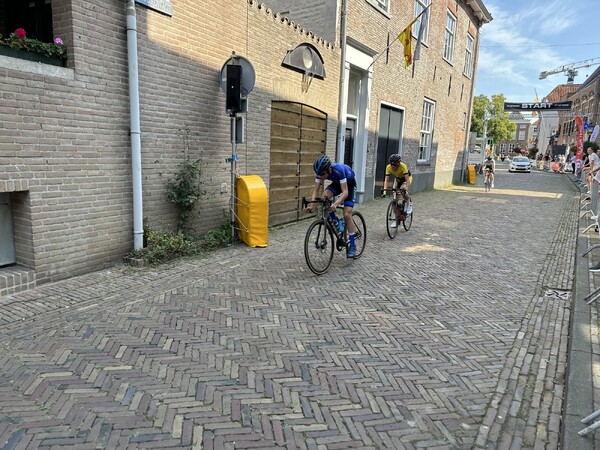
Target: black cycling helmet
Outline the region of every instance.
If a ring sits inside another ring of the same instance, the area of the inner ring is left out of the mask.
[[[492,159],[491,155],[490,157],[489,155],[487,158],[487,161],[491,161]]]
[[[315,161],[313,165],[314,170],[317,175],[321,175],[327,171],[328,171],[332,164],[331,160],[327,155],[323,155],[318,158]]]
[[[392,164],[397,164],[401,162],[401,156],[398,154],[392,154],[389,158],[389,163]]]

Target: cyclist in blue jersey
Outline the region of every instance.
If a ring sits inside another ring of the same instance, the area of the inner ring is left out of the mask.
[[[349,247],[347,255],[348,258],[354,258],[356,253],[355,236],[356,229],[352,220],[352,214],[356,193],[356,184],[355,175],[352,169],[348,165],[337,163],[332,163],[331,159],[326,155],[322,155],[314,161],[313,168],[317,176],[311,198],[313,201],[317,198],[320,187],[326,179],[332,182],[324,189],[323,196],[330,199],[337,196],[337,198],[332,204],[330,208],[330,214],[335,217],[335,209],[339,206],[343,204],[344,208],[343,214],[349,238]],[[306,207],[306,212],[312,212],[312,203]]]

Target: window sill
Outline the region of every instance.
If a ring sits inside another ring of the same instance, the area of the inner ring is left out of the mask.
[[[41,75],[72,80],[75,78],[73,69],[46,64],[39,62],[6,56],[0,54],[0,68]]]
[[[0,55],[8,56],[13,58],[26,60],[51,65],[62,67],[64,66],[64,59],[57,56],[49,56],[36,52],[31,51],[19,50],[14,49],[9,46],[5,45],[0,45]]]

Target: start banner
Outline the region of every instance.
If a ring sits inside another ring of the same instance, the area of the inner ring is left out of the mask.
[[[559,110],[571,110],[572,102],[570,101],[566,101],[562,102],[523,102],[519,103],[511,102],[504,102],[504,111],[536,111]]]

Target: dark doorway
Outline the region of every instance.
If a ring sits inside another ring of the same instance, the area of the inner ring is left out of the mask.
[[[354,148],[355,130],[356,120],[348,118],[346,123],[345,140],[344,158],[343,163],[353,168]]]
[[[379,129],[377,152],[376,173],[376,177],[374,185],[374,193],[379,193],[383,185],[383,181],[389,156],[396,153],[402,154],[401,144],[402,138],[403,111],[401,110],[382,105],[380,110]]]

